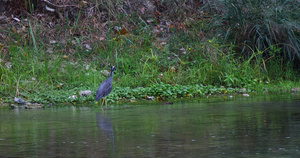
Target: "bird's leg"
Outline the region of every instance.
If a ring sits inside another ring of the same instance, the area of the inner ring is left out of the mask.
[[[102,103],[101,107],[102,105],[102,108],[104,103],[106,99],[104,96]]]
[[[107,101],[105,97],[105,103],[107,109]]]

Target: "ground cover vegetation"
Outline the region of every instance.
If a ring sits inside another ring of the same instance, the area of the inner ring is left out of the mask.
[[[288,92],[292,89],[299,90],[300,28],[300,4],[298,0],[268,0],[264,1],[252,0],[234,0],[212,1],[208,0],[190,1],[179,0],[171,1],[162,0],[134,1],[111,0],[107,1],[88,0],[84,1],[43,0],[39,1],[2,1],[4,5],[0,19],[0,96],[2,102],[13,102],[13,97],[20,97],[32,102],[45,103],[72,102],[94,102],[95,91],[102,81],[106,79],[105,70],[109,70],[113,64],[116,68],[114,79],[114,90],[107,98],[109,103],[141,99],[146,99],[153,96],[160,100],[211,95],[213,94],[252,93],[269,93]],[[88,97],[72,97],[82,90],[92,90],[93,94]]]

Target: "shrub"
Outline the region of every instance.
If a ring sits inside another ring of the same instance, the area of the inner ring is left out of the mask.
[[[237,45],[241,46],[241,52],[246,53],[249,57],[253,51],[263,51],[267,49],[271,46],[281,47],[283,49],[277,55],[290,61],[299,60],[300,58],[300,9],[299,11],[300,5],[299,1],[289,0],[267,0],[263,1],[259,0],[225,0],[224,3],[226,13],[224,15],[226,24],[228,22],[229,26],[224,39],[234,39]],[[275,54],[269,53],[265,53],[264,56],[269,58]]]

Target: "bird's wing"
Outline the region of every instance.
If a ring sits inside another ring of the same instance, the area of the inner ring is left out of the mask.
[[[104,97],[110,93],[112,88],[112,84],[110,84],[109,80],[105,80],[99,87],[97,90],[96,95],[96,101],[97,101]]]

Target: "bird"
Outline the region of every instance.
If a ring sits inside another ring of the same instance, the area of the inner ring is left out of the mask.
[[[114,65],[113,67],[112,65],[110,74],[109,78],[102,82],[100,86],[98,88],[96,92],[96,96],[95,100],[98,101],[102,98],[104,97],[102,104],[102,107],[105,100],[106,106],[107,106],[106,98],[105,97],[111,92],[113,83],[113,73],[115,69]]]

